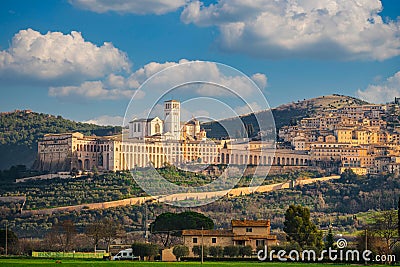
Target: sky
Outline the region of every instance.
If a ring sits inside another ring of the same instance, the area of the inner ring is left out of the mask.
[[[154,97],[161,92],[156,87],[148,86],[143,90],[143,85],[158,72],[171,67],[176,75],[166,75],[153,80],[152,86],[159,80],[171,85],[182,81],[181,77],[208,79],[229,86],[237,85],[246,102],[244,106],[215,89],[194,88],[194,97],[211,97],[218,96],[218,100],[227,104],[231,110],[241,113],[328,94],[340,94],[353,96],[375,103],[385,103],[400,95],[400,6],[397,0],[221,0],[214,1],[160,0],[133,1],[129,0],[108,1],[104,0],[47,0],[35,1],[3,0],[0,4],[0,111],[11,111],[17,109],[25,109],[62,116],[73,120],[105,124],[120,124],[129,104],[144,109],[155,106]],[[195,105],[187,104],[187,116],[201,115],[217,118],[226,114],[213,109],[212,103]],[[257,90],[246,86],[248,77],[256,84],[268,104],[257,102],[261,98]],[[177,91],[166,96],[179,99],[181,92]],[[190,64],[209,60],[207,64]],[[236,72],[225,71],[232,67]]]

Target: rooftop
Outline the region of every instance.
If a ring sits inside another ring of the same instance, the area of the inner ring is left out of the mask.
[[[231,225],[232,223],[232,227],[269,227],[270,225],[270,220],[232,220]]]
[[[220,229],[222,230],[183,230],[182,233],[183,236],[202,236],[200,235],[207,236],[233,236],[232,230]]]

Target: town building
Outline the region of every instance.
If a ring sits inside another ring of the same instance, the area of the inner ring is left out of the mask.
[[[192,250],[194,246],[219,246],[223,247],[232,245],[239,246],[251,246],[254,253],[260,247],[276,245],[277,243],[277,239],[276,235],[271,235],[270,220],[231,220],[231,229],[209,230],[182,230],[183,244],[189,248],[190,254],[189,256],[194,256]]]

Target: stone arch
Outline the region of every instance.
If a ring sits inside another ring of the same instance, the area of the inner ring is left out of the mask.
[[[78,162],[78,168],[79,170],[83,170],[83,164],[81,159],[79,159]]]
[[[84,162],[84,170],[90,170],[90,160],[89,159],[85,159]]]

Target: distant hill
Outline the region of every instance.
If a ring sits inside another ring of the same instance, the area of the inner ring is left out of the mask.
[[[36,158],[37,150],[37,145],[38,139],[42,138],[45,133],[55,133],[74,132],[78,131],[86,135],[94,135],[103,136],[117,133],[121,131],[121,127],[103,126],[72,121],[61,117],[47,114],[33,112],[29,110],[21,110],[23,111],[6,112],[0,113],[0,170],[7,169],[13,165],[26,165],[29,169]]]
[[[317,114],[322,111],[330,109],[357,105],[368,104],[367,102],[353,97],[335,94],[332,95],[322,96],[281,105],[272,109],[272,113],[275,120],[275,124],[277,129],[301,119],[307,117]],[[227,134],[221,124],[228,125],[236,120],[234,119],[226,119],[224,120],[204,123],[202,126],[207,132],[207,136],[211,138],[223,138],[227,136]],[[259,130],[259,127],[254,114],[248,114],[240,116],[240,117],[248,129],[250,129],[249,136],[252,137],[256,136]],[[262,119],[267,117],[267,111],[261,111],[256,114],[261,118],[261,123],[263,123]]]

